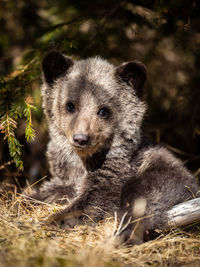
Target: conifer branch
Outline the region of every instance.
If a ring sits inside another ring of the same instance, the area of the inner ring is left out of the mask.
[[[26,106],[24,110],[24,116],[26,117],[26,121],[27,125],[25,131],[25,136],[27,141],[29,142],[30,138],[31,139],[33,140],[35,137],[35,130],[33,129],[32,120],[31,110],[36,108],[31,104],[32,100],[30,97],[28,98],[27,99],[25,103]]]
[[[23,162],[21,156],[21,145],[17,139],[16,138],[15,134],[15,130],[17,127],[17,123],[14,119],[9,113],[8,110],[5,115],[1,118],[0,125],[0,131],[3,135],[4,133],[4,139],[7,139],[9,150],[11,157],[13,157],[15,163],[17,168],[18,168],[21,170],[23,170]]]

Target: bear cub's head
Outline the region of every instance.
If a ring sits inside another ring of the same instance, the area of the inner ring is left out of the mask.
[[[144,112],[145,112],[145,105],[141,99],[143,86],[146,79],[146,69],[143,64],[136,61],[127,62],[117,67],[98,57],[90,58],[85,60],[75,61],[63,55],[56,51],[51,51],[44,59],[42,65],[44,83],[42,91],[43,101],[43,106],[49,123],[50,131],[55,134],[65,136],[66,141],[80,157],[90,157],[95,153],[102,150],[116,142],[120,144],[120,140],[130,142],[136,142],[139,133]]]

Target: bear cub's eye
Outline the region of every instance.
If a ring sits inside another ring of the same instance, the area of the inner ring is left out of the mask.
[[[108,118],[110,114],[110,110],[107,108],[106,107],[99,109],[99,110],[97,114],[99,116],[106,119],[107,118]]]
[[[66,105],[66,108],[68,112],[73,113],[75,112],[75,106],[72,102],[68,102]]]

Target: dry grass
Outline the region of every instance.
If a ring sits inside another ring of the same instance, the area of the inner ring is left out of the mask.
[[[33,206],[28,200],[25,205],[20,196],[12,194],[3,194],[0,199],[0,266],[62,266],[85,266],[89,267],[94,266],[165,266],[200,266],[200,234],[196,233],[190,234],[178,231],[172,232],[153,241],[147,242],[143,244],[135,246],[116,245],[117,241],[113,236],[114,222],[113,218],[108,219],[93,228],[86,226],[79,226],[74,229],[61,229],[57,227],[42,225],[41,221],[60,208],[60,206],[55,204],[51,205],[47,204]]]

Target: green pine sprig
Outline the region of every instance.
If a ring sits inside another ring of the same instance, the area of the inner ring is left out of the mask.
[[[16,138],[15,134],[15,130],[17,127],[17,123],[14,119],[10,114],[8,111],[1,119],[0,124],[0,130],[3,135],[4,133],[4,139],[7,139],[9,150],[9,152],[12,158],[13,158],[17,168],[18,168],[21,170],[23,170],[23,162],[21,156],[22,152],[21,151],[21,145],[17,139]]]
[[[32,120],[31,111],[33,109],[37,109],[32,104],[27,101],[25,103],[25,107],[23,111],[24,117],[26,118],[26,122],[25,137],[28,142],[31,140],[34,140],[35,136],[35,131],[32,124]]]
[[[9,76],[0,76],[0,95],[1,93],[0,102],[0,131],[4,136],[7,141],[10,155],[13,158],[17,168],[23,170],[22,150],[22,146],[18,140],[16,136],[16,131],[18,127],[17,123],[19,119],[26,119],[25,137],[28,142],[35,138],[35,131],[33,128],[31,111],[35,108],[32,102],[33,102],[30,96],[31,89],[31,85],[34,80],[38,78],[38,73],[36,70],[35,62],[33,59],[32,61],[19,70],[12,72]]]

